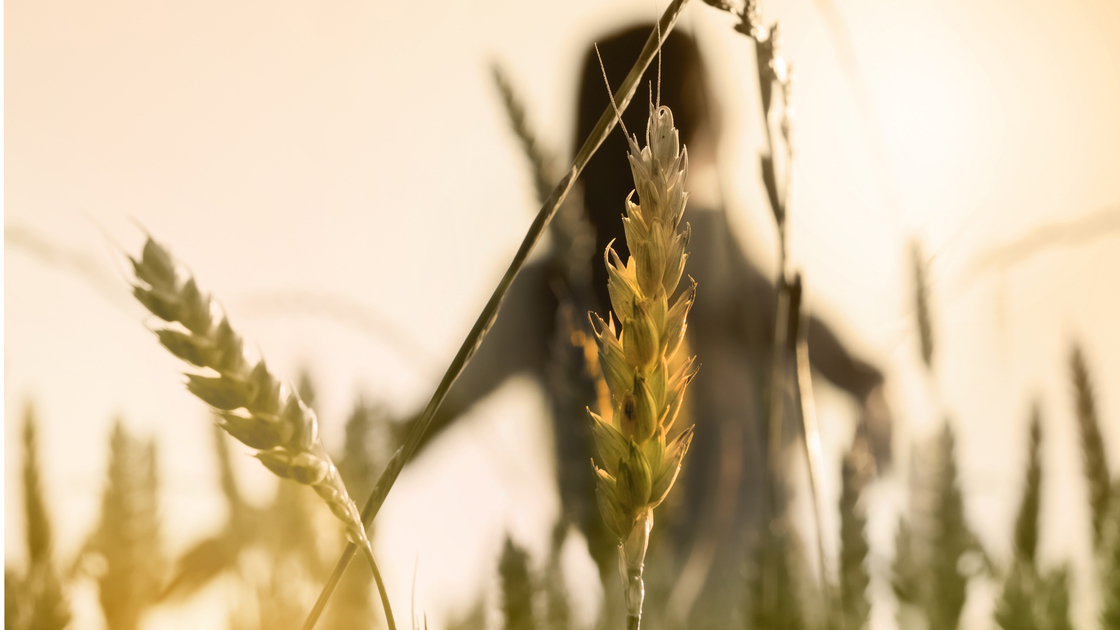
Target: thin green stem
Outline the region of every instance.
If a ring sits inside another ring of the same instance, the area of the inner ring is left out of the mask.
[[[414,455],[447,393],[482,341],[493,322],[506,292],[581,172],[616,123],[615,107],[607,107],[574,159],[571,169],[555,188],[532,223],[510,265],[448,368],[421,417],[410,432],[405,442],[386,465],[362,511],[363,525],[368,528],[375,517],[406,462]],[[641,77],[673,27],[687,0],[673,0],[652,32],[636,62],[616,93],[615,98],[619,111],[625,110],[633,96]],[[304,630],[312,629],[357,548],[351,542],[344,550],[305,623]]]
[[[362,547],[373,574],[385,612],[388,630],[396,630],[395,620],[393,615],[385,586],[370,545],[367,545]]]
[[[640,616],[634,615],[627,615],[627,630],[639,630],[640,624]]]

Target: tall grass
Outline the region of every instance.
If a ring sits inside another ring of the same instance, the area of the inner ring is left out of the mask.
[[[5,573],[5,628],[36,630],[57,630],[67,627],[71,618],[71,610],[52,557],[53,547],[52,525],[47,511],[46,496],[43,486],[38,441],[36,414],[32,406],[26,405],[23,415],[22,448],[23,452],[22,482],[24,515],[26,519],[26,544],[29,557],[27,570],[21,575],[7,567]]]

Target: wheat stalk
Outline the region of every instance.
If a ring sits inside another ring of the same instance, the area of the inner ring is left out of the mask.
[[[800,273],[790,274],[788,248],[788,218],[791,201],[794,157],[792,106],[793,78],[792,66],[780,52],[780,26],[775,22],[768,26],[764,22],[760,0],[746,0],[739,10],[723,0],[703,0],[711,6],[739,17],[735,30],[750,39],[754,46],[758,84],[766,142],[766,151],[760,155],[760,167],[763,184],[778,232],[778,295],[774,324],[773,350],[767,395],[769,492],[772,517],[776,518],[784,489],[781,483],[785,396],[790,379],[787,354],[793,349],[793,385],[799,401],[808,476],[813,503],[819,573],[823,590],[827,593],[830,588],[823,543],[824,526],[820,508],[825,469],[816,417],[805,330],[802,322],[808,323],[808,316],[802,307],[802,281]],[[785,159],[783,181],[779,184],[775,158],[778,148],[770,119],[775,112]],[[830,597],[826,596],[825,605],[830,605]]]
[[[387,597],[362,520],[318,434],[317,417],[292,387],[280,382],[261,359],[253,366],[245,356],[243,339],[234,331],[225,315],[218,320],[218,311],[209,296],[200,291],[193,277],[182,277],[173,258],[165,248],[148,237],[140,259],[131,258],[136,279],[132,293],[152,314],[174,325],[154,330],[161,344],[177,357],[208,373],[187,372],[187,387],[195,395],[218,411],[223,429],[247,446],[257,451],[256,457],[277,476],[311,486],[346,528],[348,539],[363,549],[374,573],[385,609],[389,630],[396,629]]]

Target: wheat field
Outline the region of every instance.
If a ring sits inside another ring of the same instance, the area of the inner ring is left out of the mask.
[[[168,249],[230,319],[246,348],[315,410],[321,441],[359,509],[456,355],[552,188],[572,164],[580,61],[593,41],[663,14],[665,2],[275,3],[15,2],[5,5],[5,547],[7,624],[19,628],[299,628],[343,548],[346,534],[310,489],[275,479],[249,448],[215,431],[210,409],[185,388],[184,366],[152,334],[163,325],[131,296],[134,268],[149,235]],[[716,129],[689,145],[690,208],[724,208],[730,234],[770,282],[800,274],[803,312],[826,320],[848,348],[886,374],[881,398],[892,414],[893,462],[875,474],[852,448],[862,411],[857,401],[814,371],[780,382],[813,402],[784,411],[820,429],[805,446],[793,436],[780,476],[799,553],[778,535],[742,566],[744,579],[801,563],[800,587],[767,600],[772,578],[736,590],[727,607],[703,611],[717,580],[681,591],[687,557],[652,548],[647,563],[645,628],[718,627],[970,628],[1056,626],[1065,609],[1072,628],[1112,628],[1119,624],[1120,466],[1120,296],[1120,8],[1102,0],[883,3],[877,0],[765,0],[754,5],[765,34],[736,32],[739,17],[699,0],[690,0],[673,28],[694,37],[710,83]],[[404,463],[369,534],[400,627],[594,628],[623,625],[620,577],[599,575],[593,535],[557,523],[564,510],[550,385],[523,375],[505,382]],[[385,618],[365,559],[346,570],[318,627],[384,627]],[[781,64],[768,127],[760,99],[758,57],[774,41]],[[656,529],[678,536],[692,486],[682,481],[658,511]],[[527,261],[530,269],[567,241],[551,227]],[[772,155],[790,179],[768,184],[759,155]],[[567,368],[594,378],[596,363],[577,347]],[[719,362],[688,347],[710,384]],[[629,108],[645,112],[652,87],[642,84]],[[698,284],[696,304],[727,297]],[[508,116],[511,97],[521,104],[523,130]],[[586,405],[611,395],[603,384]],[[587,322],[577,308],[562,321]]]

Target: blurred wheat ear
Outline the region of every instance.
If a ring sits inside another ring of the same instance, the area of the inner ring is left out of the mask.
[[[119,419],[115,424],[110,440],[109,465],[100,521],[87,547],[87,552],[99,555],[103,559],[104,571],[98,578],[100,602],[109,630],[134,630],[139,627],[142,614],[158,600],[166,571],[166,562],[160,532],[158,459],[154,441],[145,442],[131,435]]]
[[[593,251],[595,238],[585,212],[581,188],[574,187],[560,206],[548,227],[551,236],[554,255],[560,261],[566,290],[571,292],[575,302],[586,305],[591,303],[589,270],[587,264]],[[501,66],[495,63],[492,67],[492,74],[511,128],[518,140],[531,172],[538,203],[547,204],[555,183],[564,177],[554,152],[538,139],[530,124],[522,100],[518,95],[513,83]]]
[[[5,571],[5,628],[19,630],[60,630],[70,624],[71,612],[52,559],[52,529],[46,506],[46,498],[42,487],[37,434],[37,420],[33,407],[29,404],[24,408],[22,437],[23,457],[22,476],[26,525],[26,539],[29,555],[27,572],[22,576],[9,567]]]
[[[516,94],[512,83],[501,66],[494,64],[491,68],[493,78],[506,111],[508,120],[532,169],[534,187],[538,201],[544,203],[552,191],[557,180],[555,158],[546,152],[529,127],[524,106]]]
[[[504,614],[505,630],[535,630],[536,626],[533,613],[533,604],[534,586],[530,576],[527,551],[515,544],[507,535],[499,562],[499,572],[502,595],[502,609]]]
[[[1108,516],[1111,490],[1110,472],[1099,420],[1094,390],[1084,354],[1080,345],[1074,344],[1070,354],[1070,367],[1075,399],[1075,412],[1082,450],[1083,470],[1088,489],[1094,550],[1103,554],[1105,521]]]
[[[771,520],[762,527],[762,534],[757,542],[754,564],[755,573],[749,583],[750,616],[753,628],[767,629],[802,630],[811,627],[806,617],[804,575],[807,568],[800,539],[791,525],[787,514]]]
[[[1042,441],[1041,414],[1037,402],[1031,412],[1027,465],[1023,495],[1014,529],[1014,554],[1010,571],[996,605],[994,616],[996,622],[1006,630],[1070,630],[1068,570],[1064,567],[1042,574],[1037,562],[1037,552],[1041,501],[1042,471],[1040,450]]]
[[[935,478],[935,505],[933,515],[935,519],[932,538],[934,552],[930,567],[933,580],[929,605],[930,630],[956,630],[965,603],[968,580],[968,576],[962,572],[962,559],[966,554],[975,550],[976,540],[967,523],[956,463],[955,437],[950,423],[947,419],[937,442],[938,469]]]
[[[193,545],[178,558],[160,595],[160,601],[180,601],[193,595],[223,572],[235,570],[241,553],[259,533],[260,516],[257,510],[249,506],[242,497],[234,477],[227,441],[230,437],[215,423],[213,430],[215,453],[218,464],[220,484],[228,513],[227,525],[216,534]]]
[[[955,438],[950,422],[947,418],[940,433],[933,440],[930,456],[915,468],[916,483],[912,491],[912,513],[899,524],[893,582],[894,589],[900,604],[900,614],[915,612],[926,620],[929,630],[956,630],[964,607],[970,575],[966,570],[968,556],[987,558],[967,522],[955,457]]]
[[[1101,626],[1104,630],[1120,630],[1120,510],[1114,510],[1110,519],[1110,539],[1109,553],[1104,559],[1104,577],[1101,587],[1103,604],[1100,616]]]
[[[835,630],[865,630],[868,626],[871,607],[867,592],[870,581],[868,565],[869,546],[866,535],[866,511],[862,502],[863,490],[870,476],[872,466],[869,453],[862,449],[858,440],[843,460],[841,471],[842,488],[839,505],[840,521],[839,592],[838,605],[834,607],[833,614],[837,617],[830,626]]]
[[[1014,548],[1016,556],[1032,564],[1036,562],[1037,549],[1039,537],[1039,519],[1040,515],[1042,471],[1040,450],[1042,441],[1041,412],[1037,402],[1032,407],[1029,429],[1029,443],[1026,475],[1020,510],[1017,516],[1015,525]]]
[[[921,357],[927,369],[932,369],[934,346],[930,301],[927,262],[919,242],[915,240],[911,244],[910,250],[913,274],[915,307],[919,338]]]

